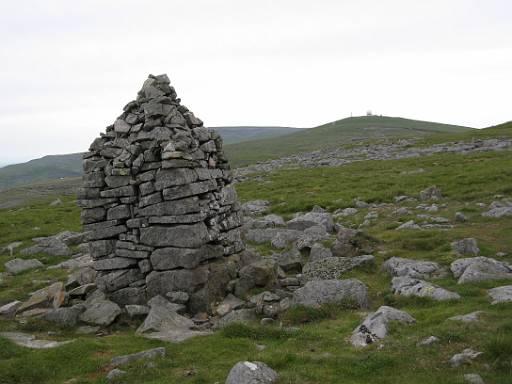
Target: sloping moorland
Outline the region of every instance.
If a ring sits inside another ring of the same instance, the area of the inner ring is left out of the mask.
[[[41,320],[31,319],[21,321],[0,319],[0,331],[24,331],[47,339],[75,341],[54,349],[34,350],[19,347],[0,337],[0,383],[105,383],[111,357],[161,346],[166,348],[168,356],[154,361],[153,365],[137,362],[122,368],[128,371],[121,381],[127,383],[223,383],[231,367],[239,360],[263,361],[279,373],[279,383],[311,384],[316,383],[463,383],[465,373],[479,373],[487,383],[507,384],[512,376],[512,302],[492,305],[487,293],[490,288],[511,284],[510,280],[459,284],[451,274],[434,282],[438,285],[459,294],[462,299],[439,302],[426,298],[397,296],[391,293],[391,277],[381,271],[381,263],[393,256],[411,259],[436,261],[446,268],[459,257],[450,246],[451,242],[465,238],[476,238],[481,255],[512,263],[512,217],[491,218],[482,216],[493,201],[504,201],[512,197],[512,156],[510,150],[458,154],[448,153],[416,158],[380,161],[360,161],[343,166],[306,169],[285,169],[266,174],[257,174],[236,185],[241,201],[264,199],[270,202],[268,213],[276,213],[289,220],[297,211],[305,212],[318,205],[331,212],[358,204],[357,213],[350,216],[337,216],[336,221],[346,227],[359,228],[379,242],[375,252],[376,264],[373,268],[348,272],[340,278],[356,277],[368,286],[372,311],[385,304],[405,311],[416,319],[416,324],[405,326],[394,324],[386,338],[364,349],[356,349],[347,341],[352,332],[368,312],[345,305],[328,305],[316,310],[298,307],[282,314],[275,326],[262,326],[257,323],[231,325],[213,335],[194,338],[177,345],[151,340],[135,335],[130,320],[125,319],[99,335],[78,335],[72,327],[59,329]],[[32,237],[51,235],[63,230],[80,230],[79,211],[72,197],[61,197],[62,205],[48,205],[56,197],[50,193],[46,199],[0,211],[0,248],[14,241],[23,241],[22,248],[31,244]],[[14,276],[1,275],[0,305],[16,299],[25,300],[30,292],[56,281],[65,281],[68,273],[64,270],[44,268]],[[428,137],[414,144],[419,146],[448,141],[512,136],[512,123],[483,131]],[[417,199],[420,191],[436,184],[444,194],[435,212],[426,211]],[[450,357],[468,347],[483,353],[468,364],[453,369],[448,363]],[[452,316],[474,312],[484,311],[478,321],[468,323],[448,320]],[[62,262],[65,257],[37,254],[29,256],[38,258],[46,267]],[[265,244],[248,243],[265,256],[284,251]],[[438,337],[440,342],[429,347],[416,346],[418,342],[431,335]],[[412,220],[423,228],[396,230],[400,225]],[[433,217],[446,219],[447,227],[428,226],[437,221]],[[0,257],[0,273],[5,262],[13,257],[3,253]],[[464,223],[454,220],[457,211],[468,217]],[[402,195],[414,198],[396,202],[394,197]],[[15,251],[14,257],[26,257]]]

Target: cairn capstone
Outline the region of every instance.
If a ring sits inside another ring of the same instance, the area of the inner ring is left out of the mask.
[[[186,292],[190,298],[189,308],[191,312],[211,311],[211,305],[225,296],[225,287],[219,287],[219,281],[210,281],[211,268],[219,269],[219,264],[228,263],[233,256],[245,248],[241,236],[242,214],[232,182],[232,174],[222,148],[222,139],[216,131],[203,126],[203,122],[182,104],[166,75],[150,75],[135,99],[125,106],[122,113],[91,145],[89,151],[83,157],[83,184],[79,191],[78,202],[82,209],[81,217],[88,236],[89,248],[97,272],[96,285],[113,301],[121,305],[143,305],[156,295],[166,296],[175,291]]]

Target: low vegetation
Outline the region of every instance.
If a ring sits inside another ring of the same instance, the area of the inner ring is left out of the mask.
[[[332,211],[354,205],[354,198],[370,202],[394,204],[394,196],[401,195],[416,196],[421,189],[434,184],[441,188],[446,197],[439,203],[447,206],[432,214],[453,220],[456,211],[464,212],[469,219],[450,230],[434,229],[395,231],[399,224],[417,218],[413,215],[395,216],[396,205],[379,208],[379,215],[364,230],[379,240],[376,269],[369,271],[352,271],[342,277],[357,277],[369,287],[373,311],[381,305],[390,305],[406,311],[416,318],[417,324],[405,327],[393,327],[388,338],[364,350],[354,349],[346,340],[367,312],[353,309],[352,305],[328,306],[315,310],[296,308],[287,312],[280,320],[284,326],[233,325],[214,335],[194,338],[180,344],[166,344],[135,336],[132,328],[121,324],[103,337],[77,335],[65,329],[49,336],[47,326],[38,322],[25,324],[26,328],[44,338],[75,339],[72,343],[50,350],[30,350],[15,346],[0,337],[0,383],[63,383],[74,378],[73,383],[106,383],[105,377],[111,357],[165,345],[168,356],[155,361],[155,366],[150,368],[143,363],[134,363],[127,367],[126,383],[223,383],[230,368],[239,360],[263,361],[281,374],[279,383],[309,384],[362,383],[403,384],[462,384],[464,373],[479,372],[486,383],[509,384],[512,373],[512,304],[491,305],[486,290],[511,282],[497,281],[459,285],[451,275],[435,283],[462,295],[462,301],[436,302],[426,299],[397,297],[390,292],[390,277],[378,271],[382,263],[391,256],[437,261],[446,267],[458,257],[451,252],[450,241],[466,237],[476,237],[483,256],[493,257],[498,252],[509,253],[501,259],[512,263],[512,218],[490,219],[482,217],[480,203],[488,204],[499,196],[512,196],[512,155],[507,151],[466,155],[444,154],[423,158],[383,161],[367,161],[336,168],[285,170],[258,177],[237,185],[241,200],[266,199],[271,201],[271,211],[289,217],[297,211],[308,211],[316,204]],[[0,247],[16,240],[28,245],[32,237],[54,234],[63,229],[79,230],[79,212],[71,198],[62,198],[63,205],[51,208],[46,201],[0,212]],[[55,271],[39,270],[4,279],[0,292],[0,304],[16,299],[24,299],[29,292],[40,287],[39,281],[65,280],[65,275]],[[447,361],[466,347],[485,352],[468,366],[450,368]],[[469,323],[446,320],[452,316],[478,311],[485,311],[480,321]],[[337,219],[346,226],[359,227],[369,210],[362,208],[355,216]],[[438,336],[439,343],[431,347],[418,347],[417,342],[431,335]],[[0,330],[23,329],[23,325],[2,319]],[[60,259],[36,255],[46,265],[56,264]],[[10,257],[3,254],[0,258],[0,270]],[[418,202],[400,204],[413,210]]]

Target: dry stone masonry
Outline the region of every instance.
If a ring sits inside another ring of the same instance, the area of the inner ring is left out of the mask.
[[[84,157],[83,166],[84,170],[83,185],[79,192],[79,205],[83,208],[81,217],[88,236],[90,253],[94,260],[94,268],[97,272],[96,284],[113,301],[120,305],[143,304],[156,295],[165,296],[177,292],[188,298],[187,304],[189,312],[210,311],[212,303],[224,297],[227,283],[236,276],[236,270],[230,257],[244,249],[240,234],[242,217],[235,190],[232,185],[232,174],[222,149],[222,139],[215,131],[204,127],[203,122],[182,104],[166,75],[150,75],[135,99],[125,106],[121,115],[91,145]]]

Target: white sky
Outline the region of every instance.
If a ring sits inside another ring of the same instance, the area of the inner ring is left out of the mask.
[[[121,108],[134,97],[148,74],[167,73],[183,102],[209,126],[236,125],[273,125],[309,127],[353,115],[362,115],[368,109],[381,114],[481,127],[497,124],[512,119],[512,0],[308,0],[218,0],[148,1],[110,0],[16,1],[0,0],[0,163],[20,161],[49,154],[85,151],[92,140],[121,113]]]

